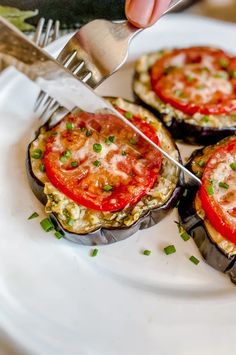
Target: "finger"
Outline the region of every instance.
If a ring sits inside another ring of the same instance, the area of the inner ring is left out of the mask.
[[[150,26],[155,23],[160,16],[166,11],[171,1],[172,0],[126,0],[125,10],[127,19],[133,24],[138,27],[146,27]]]

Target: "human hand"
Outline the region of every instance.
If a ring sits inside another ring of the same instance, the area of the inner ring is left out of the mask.
[[[148,27],[154,24],[168,8],[171,0],[126,0],[125,7],[126,16],[129,21],[130,22],[137,27]]]

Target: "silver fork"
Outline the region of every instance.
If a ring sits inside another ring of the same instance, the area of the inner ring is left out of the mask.
[[[49,19],[47,23],[44,22],[46,22],[45,18],[40,18],[40,19],[37,25],[35,34],[33,39],[34,43],[40,47],[44,48],[46,46],[50,43],[57,39],[59,36],[60,23],[57,19],[55,22],[51,19]],[[45,31],[44,33],[44,29],[45,27]]]

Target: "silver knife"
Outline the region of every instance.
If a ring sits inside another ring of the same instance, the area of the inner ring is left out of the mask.
[[[107,109],[112,112],[144,139],[164,156],[177,166],[187,175],[191,178],[191,181],[201,185],[201,180],[193,174],[181,164],[162,149],[151,140],[140,130],[117,111],[108,103],[100,97],[89,87],[80,81],[69,71],[61,65],[49,55],[30,41],[23,34],[1,17],[0,18],[0,71],[9,66],[13,66],[23,73],[29,78],[34,81],[40,83],[40,79],[52,84],[61,85],[63,90],[66,92],[69,88],[73,88],[73,94],[80,109],[92,112],[99,110]],[[73,107],[68,107],[66,108],[70,109]]]

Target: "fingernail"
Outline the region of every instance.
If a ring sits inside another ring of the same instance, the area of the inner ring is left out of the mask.
[[[155,0],[128,0],[126,4],[126,14],[129,20],[134,23],[141,26],[147,26],[152,15],[153,10],[155,5]]]

